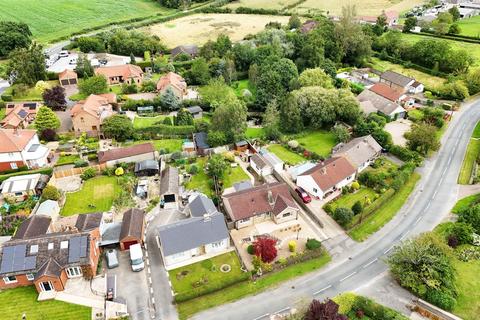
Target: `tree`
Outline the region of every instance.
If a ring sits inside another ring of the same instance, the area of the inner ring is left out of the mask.
[[[224,80],[221,76],[220,78],[215,78],[210,80],[207,85],[199,88],[199,92],[203,103],[210,105],[214,109],[219,106],[223,104],[224,101],[236,98],[235,92],[230,86],[226,85]]]
[[[456,21],[460,19],[460,14],[459,10],[457,6],[453,6],[453,7],[448,10],[448,11],[452,17],[453,21]]]
[[[28,48],[32,42],[30,38],[32,35],[27,23],[8,21],[0,21],[0,57],[4,57],[9,55],[9,53],[15,49],[24,48]]]
[[[336,208],[333,214],[333,219],[343,227],[345,227],[350,223],[354,216],[353,211],[349,208],[340,207]]]
[[[146,80],[142,82],[140,90],[142,92],[155,92],[156,90],[156,84],[154,81],[148,80]]]
[[[310,86],[318,86],[329,89],[333,88],[333,82],[332,78],[328,75],[323,70],[319,68],[313,69],[307,69],[303,71],[300,75],[298,79],[299,85],[303,87]]]
[[[387,17],[384,11],[382,14],[377,17],[375,25],[373,27],[373,32],[378,36],[382,35],[385,31],[387,27]]]
[[[301,21],[297,14],[293,14],[290,18],[288,22],[288,28],[291,29],[299,29],[302,25]]]
[[[465,82],[468,89],[469,94],[472,95],[476,94],[476,93],[480,92],[480,69],[476,69],[476,70],[469,72],[465,77]]]
[[[102,130],[106,137],[114,139],[118,141],[124,141],[133,137],[134,131],[133,124],[131,120],[125,115],[116,114],[107,118],[106,118],[102,124]]]
[[[161,104],[164,109],[172,111],[173,110],[177,110],[180,106],[180,101],[179,99],[173,90],[169,87],[168,87],[166,91],[161,95]]]
[[[207,84],[210,79],[209,67],[207,61],[203,58],[195,58],[197,59],[193,60],[190,72],[190,77],[192,82],[196,84],[203,85]]]
[[[80,78],[86,78],[90,77],[94,75],[94,70],[90,62],[85,54],[79,54],[77,61],[77,65],[76,66],[75,71]]]
[[[177,122],[176,124],[180,126],[185,125],[192,125],[194,124],[194,120],[192,114],[185,108],[183,108],[178,111],[177,116],[176,118]]]
[[[246,122],[247,118],[247,108],[244,102],[235,97],[223,102],[220,106],[216,107],[212,117],[212,127],[219,131],[223,132],[227,138],[227,142],[233,142],[243,138],[247,126]]]
[[[85,95],[98,94],[107,92],[108,89],[107,80],[104,75],[96,75],[98,76],[93,76],[89,78],[85,79],[81,82],[78,85],[80,93],[84,94]]]
[[[467,223],[471,225],[474,229],[476,233],[480,233],[480,205],[475,205],[475,206],[468,208],[466,208],[459,212],[459,217],[458,222],[463,223]]]
[[[457,222],[455,223],[454,223],[450,231],[450,235],[451,235],[455,236],[458,241],[459,246],[460,245],[465,244],[472,244],[473,242],[473,235],[475,231],[471,224],[463,222]]]
[[[208,161],[206,167],[206,172],[208,176],[213,178],[222,179],[226,170],[228,166],[225,160],[222,155],[216,154],[212,156],[211,156]]]
[[[361,201],[356,201],[352,207],[352,212],[353,210],[354,215],[356,215],[360,214],[363,210],[363,206]]]
[[[104,52],[105,50],[105,46],[101,39],[96,37],[80,37],[75,40],[76,47],[77,45],[79,49],[79,50],[84,53],[95,52],[95,53]]]
[[[42,97],[44,101],[45,105],[49,107],[54,110],[60,110],[64,109],[67,104],[65,97],[65,91],[64,87],[56,86],[50,89],[47,89],[43,92]]]
[[[280,121],[282,124],[281,130],[288,133],[296,133],[301,132],[304,126],[303,123],[303,117],[302,112],[298,103],[296,96],[292,94],[289,94],[280,105]]]
[[[255,50],[252,46],[252,45],[247,43],[243,44],[238,43],[233,46],[232,52],[233,50],[235,65],[238,71],[242,71],[243,72],[248,71],[248,70],[251,64],[252,65],[255,55]]]
[[[459,25],[456,23],[449,25],[448,33],[451,34],[459,34],[461,33],[461,29]]]
[[[125,82],[125,83],[122,84],[121,88],[122,94],[133,94],[138,92],[138,88],[136,84],[136,83],[133,82],[131,83],[130,84]]]
[[[209,145],[213,147],[225,145],[227,143],[227,139],[224,132],[219,131],[215,130],[210,130],[208,133],[207,137],[207,141]]]
[[[417,24],[417,18],[413,16],[406,18],[406,19],[404,23],[403,30],[401,30],[405,33],[407,33],[411,31]]]
[[[394,277],[399,283],[402,286],[428,301],[433,302],[428,292],[442,292],[453,299],[456,297],[455,280],[455,270],[449,255],[450,250],[446,244],[433,233],[425,233],[415,238],[405,241],[399,246],[394,248],[393,252],[388,258],[387,262]]]
[[[344,315],[339,314],[339,305],[332,300],[328,299],[323,303],[319,301],[314,299],[310,304],[306,313],[303,320],[348,320],[348,318]]]
[[[457,100],[461,101],[469,97],[469,93],[468,88],[464,85],[462,81],[457,80],[455,81],[444,84],[440,86],[439,91],[443,98]]]
[[[135,56],[144,56],[144,52],[148,51],[152,54],[156,54],[165,51],[166,48],[158,36],[152,35],[146,33],[133,30],[120,29],[116,29],[110,32],[105,32],[98,36],[107,44],[107,51],[114,54],[129,56],[132,54]]]
[[[350,133],[346,127],[342,125],[335,125],[331,130],[331,131],[334,135],[337,143],[344,143],[349,141],[350,139]]]
[[[263,118],[263,126],[265,133],[266,138],[272,140],[276,140],[281,136],[280,127],[280,114],[277,107],[277,102],[273,101],[268,104],[265,112]]]
[[[423,155],[427,155],[430,150],[437,150],[440,146],[436,134],[436,127],[426,124],[420,123],[422,124],[414,124],[412,127],[410,132],[405,133],[405,137],[407,140],[407,145],[411,150],[419,152]]]
[[[130,64],[135,64],[136,62],[135,56],[134,56],[132,52],[130,55]]]
[[[214,49],[218,55],[220,57],[224,57],[232,48],[232,43],[228,35],[222,34],[220,34],[217,38],[217,39],[214,45]]]
[[[277,254],[277,250],[275,246],[277,241],[273,239],[268,237],[258,237],[254,243],[253,243],[255,254],[258,257],[265,263],[271,263],[276,258]]]
[[[9,56],[9,60],[6,73],[13,77],[15,83],[20,83],[32,86],[39,81],[47,79],[46,75],[45,58],[42,47],[36,43],[32,43],[31,47],[25,48],[18,48],[10,52]]]
[[[46,106],[42,106],[38,110],[34,124],[37,131],[41,133],[45,130],[50,129],[57,130],[60,126],[60,121],[58,117],[50,108]]]
[[[443,12],[438,14],[436,19],[432,22],[432,26],[434,30],[437,34],[445,34],[448,32],[449,28],[453,21],[453,19],[452,15],[448,12]]]
[[[41,199],[43,201],[48,200],[52,200],[56,201],[60,199],[61,195],[60,191],[54,186],[50,184],[49,184],[43,189]]]

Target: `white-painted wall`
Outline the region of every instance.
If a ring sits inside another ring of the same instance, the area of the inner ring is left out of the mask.
[[[220,253],[226,252],[230,247],[230,238],[226,238],[216,243],[216,245],[212,244],[206,244],[206,245],[179,253],[167,256],[164,256],[164,262],[166,267],[176,264],[184,262],[194,257],[198,257],[205,256],[206,259],[208,253],[211,258],[211,254]]]
[[[133,156],[115,160],[109,161],[106,162],[107,167],[113,167],[121,163],[126,163],[139,162],[145,160],[154,160],[155,158],[155,154],[154,152],[150,152],[144,154]]]
[[[329,192],[335,189],[339,190],[353,182],[355,177],[355,172],[341,181],[337,183],[334,187],[327,190],[321,190],[321,189],[310,175],[300,176],[297,177],[297,186],[301,187],[307,192],[317,197],[322,198]]]

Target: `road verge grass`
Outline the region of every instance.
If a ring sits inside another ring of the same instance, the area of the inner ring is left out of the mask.
[[[477,158],[480,153],[480,140],[470,139],[465,155],[460,172],[458,179],[458,183],[464,185],[469,184],[473,173]]]
[[[348,233],[352,239],[359,241],[363,241],[381,228],[392,219],[404,204],[413,190],[420,177],[418,173],[413,173],[405,185],[396,192],[389,201],[378,208],[376,212],[365,218],[362,223],[351,229]]]
[[[480,194],[474,194],[458,200],[452,210],[452,213],[459,213],[477,203],[480,202]]]

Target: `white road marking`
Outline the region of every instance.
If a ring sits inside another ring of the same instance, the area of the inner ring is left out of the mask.
[[[266,317],[270,315],[271,314],[267,313],[263,315],[253,319],[254,320],[258,320]]]
[[[386,254],[392,250],[393,248],[393,246],[392,246],[389,248],[385,251],[384,250],[384,254]]]
[[[432,200],[434,200],[438,192],[438,189],[436,189],[432,197]]]
[[[286,307],[282,309],[275,312],[274,313],[274,314],[278,314],[291,309],[290,307]]]
[[[364,269],[368,267],[377,261],[378,261],[378,258],[375,258],[375,259],[369,262],[362,267]]]
[[[402,241],[406,236],[407,238],[407,236],[409,232],[406,232],[405,235],[404,233],[400,239]]]
[[[323,288],[318,291],[314,292],[314,295],[316,295],[332,287],[332,285],[329,285]]]
[[[357,273],[356,271],[339,280],[339,282],[342,282],[349,278]]]

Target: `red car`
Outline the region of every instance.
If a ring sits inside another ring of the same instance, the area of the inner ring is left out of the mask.
[[[304,190],[300,187],[297,187],[295,190],[300,197],[304,203],[310,203],[312,200],[309,194]]]

